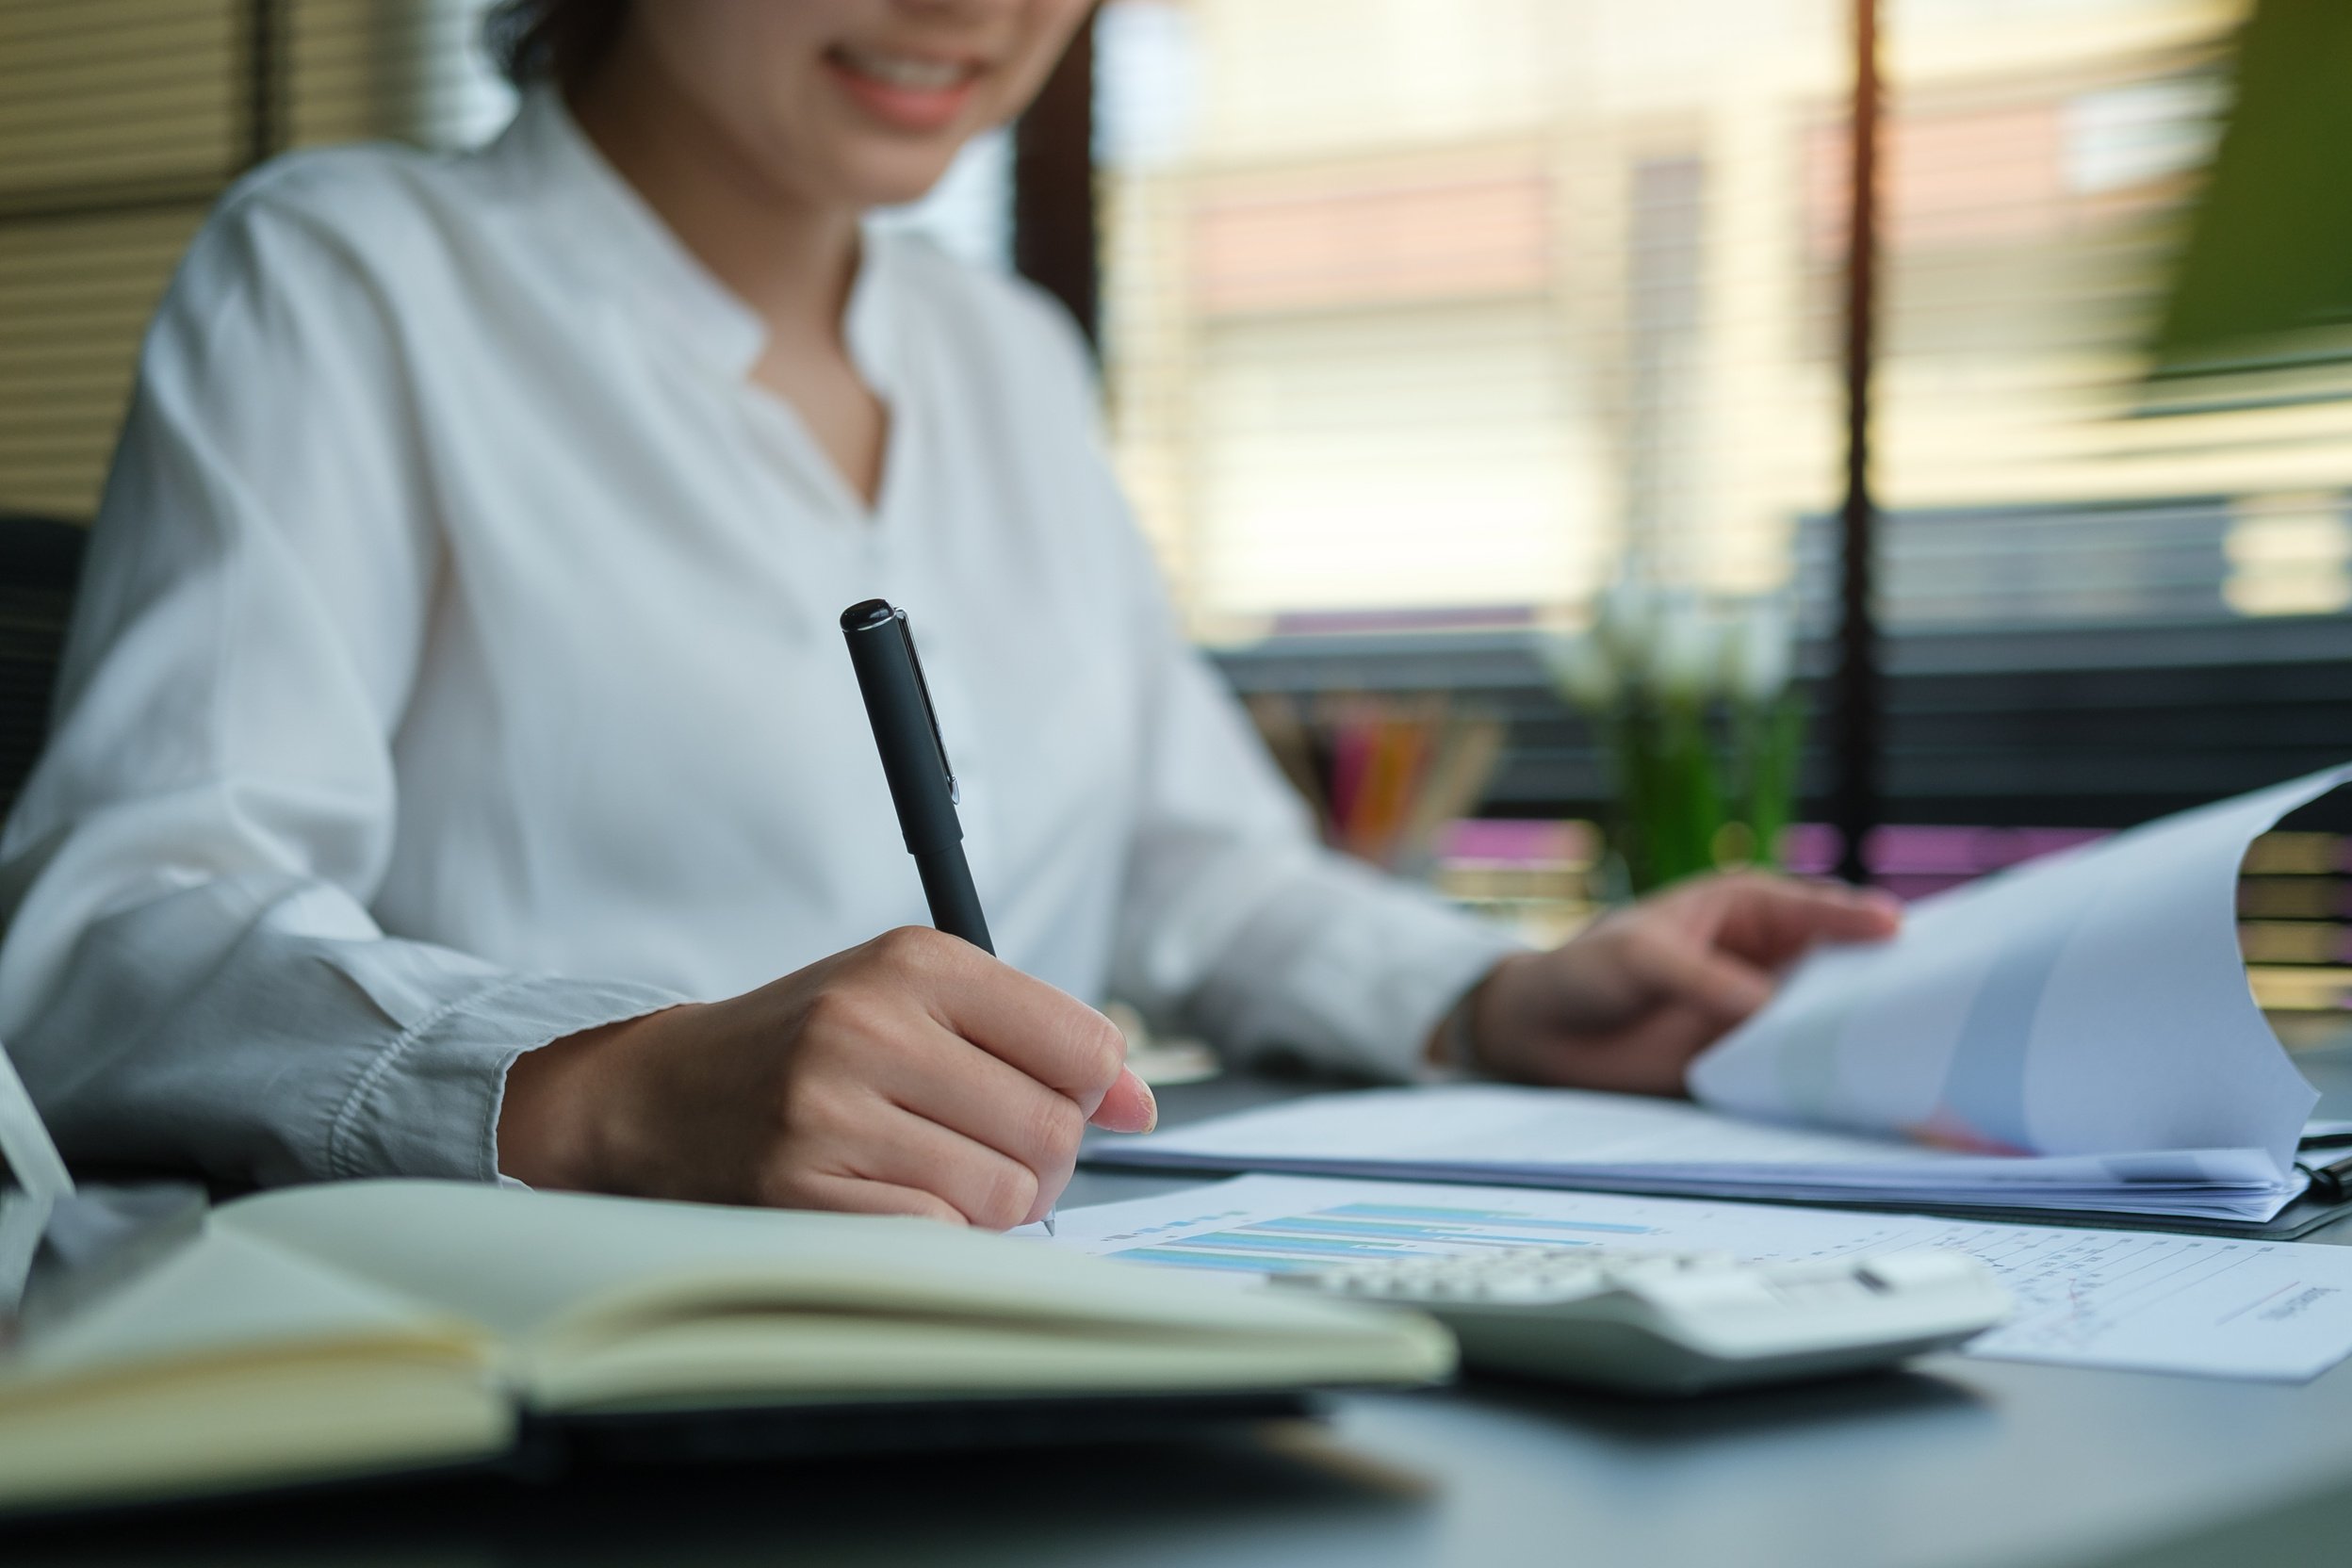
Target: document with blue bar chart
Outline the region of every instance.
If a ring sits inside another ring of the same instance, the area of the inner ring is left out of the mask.
[[[1268,1275],[1359,1258],[1461,1254],[1526,1245],[1717,1250],[1755,1262],[1832,1258],[1938,1247],[1971,1252],[1998,1272],[2018,1304],[2011,1320],[1972,1341],[1965,1353],[1988,1358],[2265,1380],[2304,1381],[2352,1354],[2352,1248],[2125,1232],[2084,1231],[1671,1199],[1446,1184],[1250,1175],[1161,1197],[1062,1212],[1053,1243],[1137,1265],[1221,1274],[1246,1285]]]

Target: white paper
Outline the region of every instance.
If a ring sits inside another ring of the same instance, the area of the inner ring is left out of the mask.
[[[2270,1218],[2302,1188],[2299,1175],[2282,1180],[2262,1149],[2127,1152],[2071,1156],[2018,1157],[1956,1152],[1892,1140],[1746,1121],[1688,1102],[1642,1096],[1484,1084],[1315,1095],[1133,1139],[1106,1139],[1088,1148],[1089,1163],[1194,1170],[1237,1170],[1599,1188],[1702,1196],[2048,1208],[2257,1221]]]
[[[1825,950],[1800,965],[1763,1010],[1696,1061],[1689,1084],[1707,1109],[1628,1097],[1472,1086],[1314,1099],[1091,1151],[1098,1163],[1521,1184],[1734,1197],[2058,1209],[2243,1221],[2274,1218],[2307,1184],[2294,1164],[2305,1119],[2317,1100],[2254,1004],[2238,948],[2235,885],[2246,846],[2283,814],[2352,777],[2349,765],[2173,817],[1919,903],[1893,941]]]
[[[69,1172],[4,1049],[0,1046],[0,1314],[13,1314],[20,1303],[36,1255],[56,1203],[75,1191]]]
[[[5,1328],[9,1317],[19,1309],[34,1262],[56,1201],[45,1194],[36,1194],[12,1185],[0,1188],[0,1330]],[[0,1332],[0,1344],[6,1344],[7,1335]]]
[[[18,1186],[45,1205],[74,1194],[74,1186],[66,1167],[6,1053],[0,1046],[0,1159]]]
[[[1822,951],[1798,968],[1767,1008],[1695,1062],[1689,1082],[1698,1099],[1741,1115],[1903,1135],[1948,1147],[2034,1154],[2091,1154],[2115,1151],[2262,1149],[2283,1179],[2292,1169],[2296,1139],[2317,1097],[2286,1055],[2251,997],[2237,939],[2235,889],[2249,842],[2287,812],[2352,778],[2352,767],[2340,767],[2171,818],[1918,902],[1892,942]]]
[[[1988,1358],[2265,1380],[2304,1381],[2352,1354],[2352,1248],[1976,1223],[1670,1199],[1406,1183],[1251,1176],[1159,1197],[1062,1212],[1055,1245],[1135,1263],[1219,1272],[1241,1282],[1353,1255],[1440,1255],[1532,1244],[1720,1250],[1755,1262],[1829,1258],[1948,1246],[1979,1256],[2000,1275],[2018,1303],[2010,1320],[1971,1342],[1966,1353]]]

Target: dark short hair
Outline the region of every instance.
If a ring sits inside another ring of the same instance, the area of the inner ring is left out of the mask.
[[[596,68],[618,36],[630,0],[498,0],[484,16],[483,35],[492,55],[509,79],[518,87],[548,79],[566,89],[575,86]]]

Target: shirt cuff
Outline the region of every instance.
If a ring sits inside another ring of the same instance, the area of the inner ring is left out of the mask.
[[[524,1053],[580,1032],[652,1013],[691,1000],[662,988],[638,984],[528,976],[499,979],[454,999],[410,1025],[381,1051],[339,1104],[329,1130],[326,1152],[329,1175],[340,1179],[396,1176],[499,1182],[497,1132],[508,1069]]]
[[[1440,1071],[1426,1054],[1431,1033],[1461,998],[1504,958],[1529,949],[1516,935],[1457,910],[1420,890],[1351,863],[1330,857],[1254,914],[1187,1010],[1209,1035],[1243,1051],[1286,1048],[1327,1065],[1394,1078],[1428,1077]]]

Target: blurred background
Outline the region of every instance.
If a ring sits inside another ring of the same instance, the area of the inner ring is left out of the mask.
[[[1109,0],[1025,122],[976,145],[932,200],[891,217],[982,265],[1021,270],[1063,297],[1098,345],[1112,453],[1189,626],[1242,693],[1337,841],[1545,935],[1573,928],[1601,894],[1609,760],[1545,652],[1589,625],[1608,584],[1789,605],[1806,738],[1785,859],[1921,893],[2156,814],[2343,760],[2352,740],[2352,364],[2319,319],[2219,352],[2197,300],[2262,296],[2212,240],[2215,210],[2300,210],[2288,160],[2260,157],[2258,115],[2292,95],[2291,73],[2256,67],[2352,41],[2329,0]],[[0,774],[11,786],[36,743],[55,633],[147,315],[207,207],[244,168],[287,148],[375,136],[458,148],[495,133],[513,105],[479,46],[481,0],[0,0]],[[2347,995],[2346,843],[2325,814],[2258,844],[2243,895],[2254,986],[2292,1043],[2339,1021]]]

